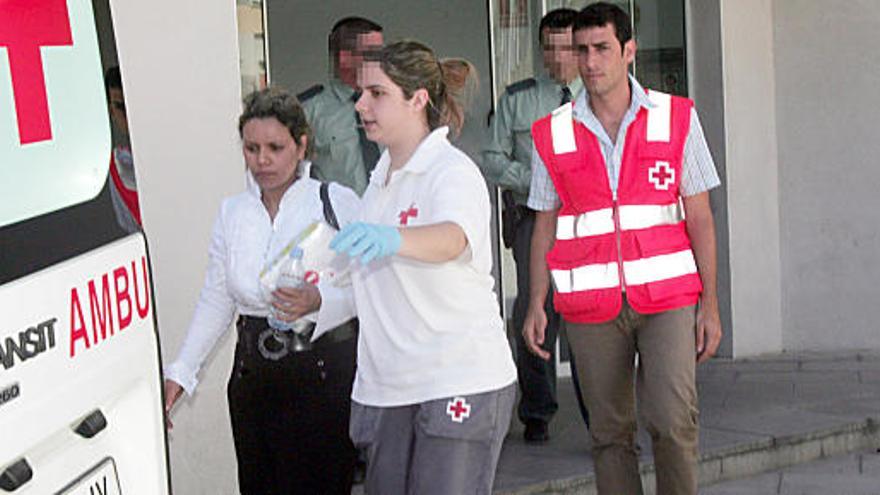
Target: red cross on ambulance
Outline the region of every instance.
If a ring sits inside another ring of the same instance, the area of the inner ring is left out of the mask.
[[[674,184],[675,178],[674,169],[670,166],[668,162],[662,161],[657,161],[654,166],[649,169],[649,180],[657,190],[668,190],[670,185]]]
[[[0,226],[89,200],[98,194],[106,181],[111,149],[109,121],[92,2],[85,0],[0,0],[0,196],[8,200],[0,202]]]
[[[8,59],[17,118],[20,143],[25,144],[48,140],[52,138],[41,48],[45,46],[69,46],[73,44],[68,13],[65,0],[46,0],[42,2],[35,2],[31,0],[5,0],[3,8],[5,15],[0,16],[0,45],[6,48]]]

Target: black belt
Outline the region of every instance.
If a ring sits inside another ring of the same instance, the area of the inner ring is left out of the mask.
[[[313,342],[311,340],[312,331],[302,335],[291,332],[275,332],[269,326],[266,318],[247,315],[240,315],[237,324],[239,342],[244,345],[245,349],[249,354],[260,355],[267,359],[274,360],[280,359],[287,355],[305,351],[311,351],[349,340],[357,336],[358,328],[358,320],[354,318],[326,332]]]

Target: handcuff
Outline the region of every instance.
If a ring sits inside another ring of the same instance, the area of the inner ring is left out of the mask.
[[[257,340],[257,347],[260,355],[269,360],[276,361],[281,359],[292,352],[300,352],[312,349],[311,337],[314,332],[315,325],[308,321],[301,319],[293,322],[293,327],[289,330],[284,330],[268,327],[259,334]]]

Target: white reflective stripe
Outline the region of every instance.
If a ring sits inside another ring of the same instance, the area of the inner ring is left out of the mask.
[[[567,240],[611,233],[615,230],[612,207],[583,213],[579,215],[568,215],[558,217],[557,221],[556,238],[560,240]]]
[[[578,237],[586,237],[612,233],[615,231],[615,227],[612,208],[604,208],[606,209],[596,210],[578,215],[575,225],[575,235]]]
[[[573,215],[568,215],[566,216],[560,216],[557,218],[556,231],[556,240],[569,240],[575,238],[575,220],[577,217]]]
[[[579,291],[618,287],[620,283],[618,264],[615,262],[604,264],[596,264],[583,266],[572,270],[572,290]]]
[[[628,285],[637,285],[669,279],[698,272],[692,252],[688,249],[675,253],[632,261],[624,262],[624,274]],[[594,264],[578,267],[571,270],[551,270],[554,285],[558,293],[563,293],[619,287],[619,279],[618,266],[616,262],[605,264]]]
[[[556,291],[560,293],[568,293],[572,291],[571,270],[551,270],[551,274]]]
[[[624,274],[627,285],[637,285],[669,279],[698,272],[693,255],[690,248],[679,252],[631,261],[624,262]]]
[[[679,202],[675,202],[667,205],[624,205],[619,207],[620,223],[622,230],[630,230],[641,229],[663,225],[670,225],[678,223],[684,220],[684,212]]]
[[[576,151],[576,146],[574,132],[574,125],[572,113],[572,104],[569,102],[559,107],[552,112],[551,121],[551,133],[553,146],[555,154],[562,154]]]
[[[595,264],[578,267],[571,270],[551,270],[555,288],[558,293],[565,293],[619,287],[619,277],[618,266],[616,262],[612,262],[605,264]]]
[[[648,90],[648,97],[655,106],[648,109],[647,134],[647,142],[670,142],[671,113],[671,95],[665,93]]]

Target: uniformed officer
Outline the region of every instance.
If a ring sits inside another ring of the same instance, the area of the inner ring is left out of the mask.
[[[369,174],[379,158],[379,150],[376,144],[367,140],[354,107],[358,95],[357,71],[365,53],[381,48],[383,41],[382,27],[373,21],[359,17],[347,17],[334,24],[328,39],[328,48],[331,60],[333,76],[326,84],[317,84],[297,95],[303,107],[313,132],[313,145],[312,176],[323,181],[337,182],[352,189],[360,195],[365,191]]]
[[[558,9],[545,14],[540,23],[540,40],[546,74],[511,84],[499,100],[490,131],[490,141],[484,150],[481,168],[488,182],[501,188],[504,201],[504,231],[505,244],[512,248],[517,268],[517,296],[515,301],[513,318],[516,331],[516,356],[521,397],[518,409],[518,417],[525,425],[524,439],[532,444],[549,440],[548,424],[557,409],[555,357],[545,360],[529,353],[520,332],[528,308],[530,243],[534,222],[534,211],[526,207],[531,179],[532,138],[530,134],[532,123],[566,102],[574,100],[583,88],[578,72],[576,56],[572,50],[571,30],[577,11],[570,9]],[[549,321],[543,347],[552,354],[556,341],[560,320],[553,308],[552,297],[547,296],[546,309]],[[575,386],[582,414],[587,422],[586,410],[581,404],[579,388]]]

